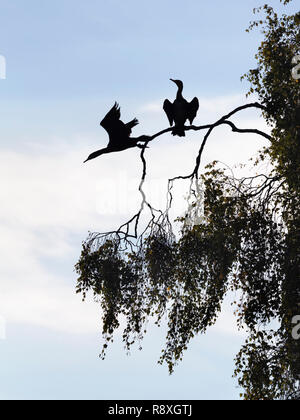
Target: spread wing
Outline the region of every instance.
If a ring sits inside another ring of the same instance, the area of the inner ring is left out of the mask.
[[[111,110],[109,111],[101,122],[100,125],[106,130],[109,135],[109,147],[119,147],[123,146],[124,142],[128,139],[132,129],[139,122],[135,119],[125,125],[120,119],[121,115],[119,104],[115,103]]]
[[[111,109],[106,115],[100,124],[107,132],[110,135],[117,129],[120,127],[121,123],[120,118],[121,116],[119,104],[116,101],[114,105]]]
[[[174,121],[173,109],[173,105],[167,98],[164,102],[163,108],[168,118],[171,127],[173,125]]]
[[[136,118],[126,124],[125,125],[127,134],[128,134],[129,137],[132,132],[132,129],[137,125],[139,124],[138,120]]]
[[[189,103],[188,118],[191,125],[193,121],[197,114],[197,112],[199,108],[199,102],[197,97],[196,97]]]
[[[114,148],[119,147],[123,147],[126,143],[131,133],[133,128],[138,124],[138,120],[136,118],[126,124],[123,123],[120,119],[121,115],[119,103],[115,103],[111,110],[108,112],[100,124],[107,132],[109,136],[109,146]]]

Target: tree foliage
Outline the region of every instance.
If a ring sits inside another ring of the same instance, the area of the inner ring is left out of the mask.
[[[196,169],[190,177],[197,183],[193,201],[186,216],[177,220],[181,225],[180,237],[175,237],[167,213],[160,212],[157,220],[152,207],[152,220],[140,237],[133,236],[132,241],[123,241],[121,230],[104,235],[91,235],[84,244],[81,256],[76,268],[79,275],[77,289],[85,298],[87,292],[92,291],[102,307],[104,344],[102,354],[103,358],[116,329],[120,326],[120,316],[127,321],[122,337],[128,351],[135,342],[142,342],[149,318],[153,318],[159,326],[166,315],[169,323],[160,363],[167,362],[170,373],[181,359],[191,339],[215,323],[226,295],[230,291],[239,297],[234,303],[238,325],[248,331],[248,337],[236,358],[235,376],[243,390],[243,399],[296,399],[299,394],[300,362],[300,343],[292,338],[292,317],[299,312],[300,290],[300,176],[299,83],[291,77],[292,59],[299,51],[300,40],[299,33],[300,14],[278,16],[270,6],[266,5],[254,13],[265,13],[265,18],[251,24],[250,29],[261,25],[264,37],[256,56],[258,67],[242,77],[250,82],[249,94],[255,93],[258,97],[264,117],[272,129],[269,145],[262,150],[253,165],[257,169],[267,162],[272,170],[240,179],[236,178],[232,171],[216,162],[208,165],[202,175],[198,176],[200,160],[209,132],[204,139],[197,161]],[[187,223],[191,213],[200,206],[202,210],[201,222]],[[150,205],[143,196],[143,206]],[[221,123],[231,124],[227,117]],[[168,200],[172,202],[171,187]],[[139,221],[139,214],[131,220]]]

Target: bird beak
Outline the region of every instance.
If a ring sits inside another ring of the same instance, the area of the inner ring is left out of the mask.
[[[170,81],[175,82],[175,80],[174,79],[170,79]]]

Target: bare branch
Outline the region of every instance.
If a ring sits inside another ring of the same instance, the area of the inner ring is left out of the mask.
[[[123,250],[138,248],[146,234],[150,235],[157,230],[171,238],[173,237],[172,226],[169,217],[169,212],[171,208],[173,199],[172,191],[173,185],[176,180],[185,180],[190,179],[190,193],[194,192],[198,189],[197,182],[199,169],[203,152],[208,139],[215,128],[223,125],[227,125],[231,128],[233,132],[242,133],[250,133],[259,135],[271,141],[270,135],[256,129],[241,129],[228,119],[244,109],[255,108],[265,110],[263,106],[256,102],[238,107],[222,117],[214,123],[200,126],[193,125],[184,127],[184,131],[198,131],[207,130],[200,147],[196,160],[195,166],[191,174],[183,176],[178,176],[168,180],[167,197],[167,205],[165,211],[155,209],[147,200],[146,195],[143,189],[147,174],[147,164],[145,156],[146,151],[150,142],[162,135],[173,131],[173,126],[165,129],[151,136],[145,136],[138,141],[144,143],[136,145],[141,149],[140,157],[142,162],[142,175],[138,189],[142,197],[142,199],[139,211],[129,220],[114,231],[103,233],[90,234],[87,242],[97,248],[104,241],[108,239],[114,240],[119,247]],[[139,224],[141,216],[146,206],[150,210],[151,216],[150,220],[139,236]],[[193,187],[195,181],[197,184]]]
[[[199,126],[192,125],[190,126],[184,126],[184,130],[187,131],[191,130],[196,131],[204,130],[213,128],[224,123],[227,124],[229,123],[224,121],[227,120],[232,116],[237,113],[243,110],[250,108],[255,108],[265,110],[265,107],[256,102],[254,103],[248,104],[238,107],[226,115],[220,118],[216,123]],[[150,136],[145,140],[139,140],[146,143],[147,146],[149,142],[164,134],[171,132],[173,130],[173,126],[163,130],[151,136]],[[266,134],[258,130],[249,129],[248,133],[249,132],[259,134],[270,140],[272,138]],[[241,132],[247,132],[245,131],[238,131]],[[237,130],[232,130],[235,131]]]

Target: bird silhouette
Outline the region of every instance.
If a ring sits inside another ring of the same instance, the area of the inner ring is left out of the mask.
[[[168,118],[171,127],[175,124],[172,134],[177,135],[181,137],[185,137],[185,132],[184,127],[186,120],[189,120],[191,125],[196,116],[199,106],[199,102],[196,97],[189,103],[182,95],[183,87],[183,83],[181,80],[177,80],[169,79],[177,85],[178,89],[177,95],[175,100],[172,104],[167,98],[164,102],[163,108]]]
[[[130,137],[133,128],[140,122],[135,118],[126,124],[120,120],[121,114],[119,104],[115,102],[114,106],[111,109],[106,115],[100,124],[107,132],[109,136],[109,142],[106,148],[101,149],[89,155],[87,159],[84,162],[84,163],[97,157],[103,154],[122,151],[134,147],[144,147],[138,144],[139,141],[145,142],[150,138],[147,136],[141,136],[137,138]]]

